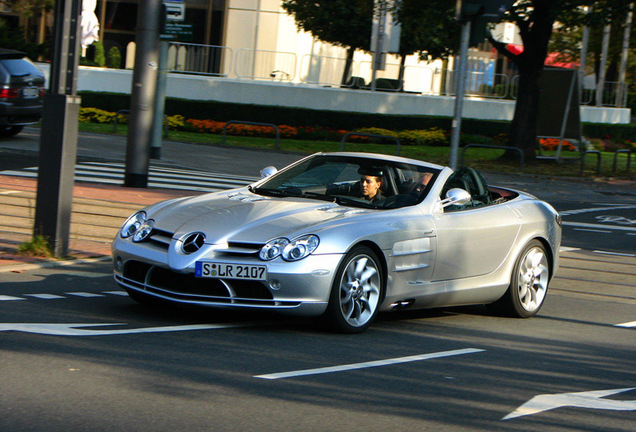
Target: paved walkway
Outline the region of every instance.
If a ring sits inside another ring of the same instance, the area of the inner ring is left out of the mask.
[[[71,225],[71,231],[69,247],[70,259],[90,259],[110,256],[111,241],[126,218],[135,211],[147,205],[167,199],[201,193],[194,191],[180,191],[160,189],[138,189],[119,186],[75,183]],[[40,265],[45,262],[53,265],[61,260],[25,256],[17,253],[20,244],[31,240],[32,236],[36,197],[37,180],[0,175],[0,267],[0,271],[21,271],[26,263]]]

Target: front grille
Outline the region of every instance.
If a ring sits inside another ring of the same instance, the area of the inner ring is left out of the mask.
[[[214,305],[230,305],[252,307],[297,307],[300,302],[283,302],[274,300],[273,295],[265,284],[259,281],[229,280],[206,278],[196,278],[192,273],[180,273],[160,267],[137,261],[128,261],[124,268],[122,276],[116,276],[116,280],[126,287],[165,298],[180,302]]]
[[[173,234],[173,233],[158,229],[154,228],[148,238],[148,241],[157,246],[161,248],[167,250],[169,247]]]

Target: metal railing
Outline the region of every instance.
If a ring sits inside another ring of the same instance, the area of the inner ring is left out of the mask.
[[[170,42],[168,52],[168,70],[175,72],[182,72],[211,75],[214,76],[227,76],[231,70],[234,57],[232,49],[227,47],[175,42]]]
[[[239,48],[236,53],[235,68],[234,73],[240,78],[245,78],[257,80],[283,81],[288,82],[293,81],[296,75],[296,66],[297,58],[296,53]]]
[[[520,171],[523,171],[524,167],[524,156],[522,151],[520,148],[507,146],[502,146],[479,144],[468,144],[462,148],[460,159],[460,166],[464,166],[464,154],[468,148],[479,148],[494,149],[511,150],[519,154],[520,167]]]
[[[170,42],[168,58],[168,69],[173,72],[177,72],[246,79],[285,82],[300,82],[311,85],[359,88],[366,89],[371,88],[371,61],[352,62],[351,69],[351,76],[356,78],[345,85],[341,85],[342,75],[346,65],[346,58],[306,54],[302,56],[299,68],[296,53],[240,48],[236,52],[229,47],[177,42]],[[399,80],[399,64],[387,63],[385,71],[378,71],[376,85],[379,90],[437,95],[454,96],[455,70],[425,66],[411,65],[404,66],[403,79]],[[468,71],[467,76],[466,96],[471,96],[500,99],[505,98],[516,99],[519,76],[510,77],[505,74],[498,74],[487,71]],[[617,82],[606,82],[603,95],[602,107],[625,107],[627,103],[627,91]],[[596,91],[592,89],[582,89],[580,105],[596,105]]]

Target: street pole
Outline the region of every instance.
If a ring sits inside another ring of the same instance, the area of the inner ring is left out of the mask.
[[[468,59],[468,51],[471,27],[471,21],[467,20],[462,23],[460,46],[459,64],[456,74],[456,91],[454,115],[452,123],[452,128],[450,148],[450,158],[449,165],[453,170],[457,169],[459,141],[460,140],[461,124],[463,106],[463,102],[466,84],[466,80]]]
[[[55,4],[51,70],[49,84],[49,91],[45,93],[39,147],[39,163],[33,236],[43,236],[47,241],[53,255],[59,257],[68,256],[73,193],[75,163],[77,151],[78,122],[80,99],[76,94],[80,38],[80,26],[81,0],[57,0]]]
[[[159,64],[159,24],[162,3],[156,0],[140,0],[137,19],[137,27],[135,61],[131,94],[131,103],[126,158],[126,167],[124,183],[125,187],[146,188],[148,183],[148,174],[150,154],[150,142],[154,115],[158,68]]]

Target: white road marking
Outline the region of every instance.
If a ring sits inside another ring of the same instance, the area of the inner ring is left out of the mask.
[[[104,295],[100,294],[85,292],[68,292],[64,294],[75,296],[88,298],[95,297],[104,297],[102,296]]]
[[[636,208],[636,205],[619,205],[613,206],[608,206],[595,208],[581,209],[567,210],[558,213],[562,216],[566,216],[584,213],[613,210],[632,209]]]
[[[572,230],[578,231],[593,232],[609,234],[613,232],[612,231],[602,230],[597,229],[579,228],[575,228]]]
[[[636,410],[636,400],[619,400],[605,399],[603,397],[634,390],[634,388],[617,389],[583,392],[556,394],[546,394],[536,396],[529,401],[522,405],[513,412],[502,418],[502,420],[507,420],[523,416],[536,414],[545,411],[563,407],[571,407],[608,410],[625,411],[632,411]]]
[[[107,294],[121,296],[128,296],[128,294],[124,291],[103,291],[104,294]]]
[[[41,293],[43,294],[25,294],[25,296],[34,297],[34,298],[43,299],[60,299],[67,298],[62,296],[51,294]]]
[[[217,329],[222,329],[262,325],[262,323],[255,323],[208,324],[172,326],[168,326],[141,328],[135,328],[112,330],[87,330],[82,327],[99,327],[121,325],[128,325],[125,323],[113,323],[77,324],[29,323],[0,323],[0,331],[15,331],[28,333],[61,336],[99,336],[150,333],[172,332]]]
[[[633,322],[629,322],[620,324],[616,324],[615,327],[632,328],[636,328],[636,321],[631,321]]]
[[[631,257],[636,257],[636,255],[634,254],[620,253],[616,252],[602,251],[598,250],[594,250],[593,253],[608,255],[618,256]]]
[[[578,251],[582,250],[580,248],[570,247],[561,246],[559,251],[562,253],[567,252],[571,252]]]
[[[22,300],[26,300],[26,299],[18,297],[8,296],[4,295],[0,295],[0,301],[9,301]]]
[[[453,356],[476,353],[486,351],[482,349],[469,348],[463,349],[433,353],[381,360],[328,367],[301,370],[253,376],[257,378],[272,380],[303,376],[323,374],[361,369],[375,367],[405,363]]]
[[[612,226],[597,224],[584,223],[576,222],[565,222],[561,222],[563,226],[568,226],[584,228],[597,229],[614,230],[625,231],[636,232],[636,227],[618,226],[612,225]]]

